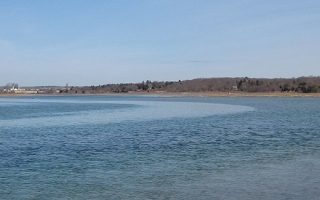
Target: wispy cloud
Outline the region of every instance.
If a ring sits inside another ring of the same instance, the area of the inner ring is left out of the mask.
[[[191,63],[233,63],[238,61],[236,60],[188,60],[190,61],[186,61],[184,62]]]

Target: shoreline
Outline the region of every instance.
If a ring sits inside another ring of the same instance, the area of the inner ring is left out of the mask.
[[[255,93],[243,92],[176,92],[156,91],[152,91],[148,92],[142,91],[136,91],[138,92],[118,93],[100,93],[94,94],[96,93],[86,94],[33,94],[11,93],[0,93],[0,97],[5,97],[26,96],[55,96],[60,95],[58,96],[69,95],[169,95],[190,96],[195,96],[216,97],[320,97],[320,93],[306,93],[284,92],[259,92]]]

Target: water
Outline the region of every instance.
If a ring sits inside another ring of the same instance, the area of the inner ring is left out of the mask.
[[[320,98],[234,97],[202,97],[118,95],[100,96],[78,96],[40,96],[0,98],[0,199],[318,199],[320,195]]]

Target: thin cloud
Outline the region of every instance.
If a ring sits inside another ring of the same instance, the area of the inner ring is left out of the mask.
[[[233,63],[238,61],[234,60],[189,60],[191,61],[186,61],[184,62],[191,63]]]

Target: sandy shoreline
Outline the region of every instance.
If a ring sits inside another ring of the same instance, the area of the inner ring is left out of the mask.
[[[222,97],[224,96],[229,97],[320,97],[320,93],[290,93],[272,92],[261,92],[257,93],[239,92],[200,92],[196,93],[185,93],[185,94],[206,96],[219,97],[219,96]]]
[[[172,95],[191,96],[197,96],[218,97],[320,97],[320,93],[302,93],[288,92],[290,93],[282,92],[260,92],[256,93],[240,92],[170,92],[156,91],[144,92],[140,92],[118,93],[112,93],[90,94],[83,94],[86,95],[116,95],[114,94],[122,95],[120,94],[127,95],[125,94],[132,95]],[[4,93],[0,93],[0,97],[26,96],[49,96],[62,95],[60,94],[20,94]],[[68,94],[71,95],[84,95],[82,94]],[[69,95],[67,94],[61,94],[64,95]]]

